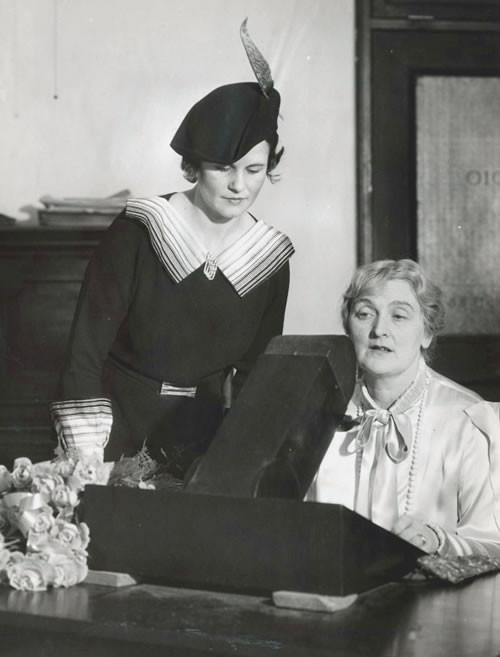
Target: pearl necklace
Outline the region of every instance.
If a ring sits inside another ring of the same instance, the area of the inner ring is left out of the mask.
[[[420,397],[415,432],[412,441],[410,455],[410,464],[408,476],[408,482],[404,508],[404,515],[410,512],[413,500],[418,449],[424,404],[430,378],[427,372],[425,380],[424,388]],[[359,438],[360,432],[356,438],[356,473],[357,482],[359,481],[361,473],[362,456],[364,449],[364,442]],[[361,424],[364,414],[361,401],[356,412],[356,417]],[[359,484],[357,483],[356,490]],[[357,497],[357,490],[356,491],[356,499]]]

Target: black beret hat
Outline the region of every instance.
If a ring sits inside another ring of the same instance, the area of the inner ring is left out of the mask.
[[[194,164],[204,161],[226,164],[230,164],[240,159],[261,141],[266,140],[274,147],[278,141],[277,126],[280,104],[280,96],[277,90],[272,88],[266,97],[258,83],[250,82],[241,82],[218,87],[200,100],[190,109],[173,138],[170,145],[179,154]]]

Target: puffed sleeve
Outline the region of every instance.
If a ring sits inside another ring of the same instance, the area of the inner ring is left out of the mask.
[[[464,410],[471,420],[471,433],[466,440],[460,468],[458,491],[458,501],[459,515],[456,532],[442,532],[444,536],[444,554],[454,556],[481,554],[500,559],[500,421],[499,406],[493,403],[481,401]]]
[[[287,261],[273,276],[270,280],[270,290],[269,299],[261,319],[258,330],[250,348],[241,360],[233,364],[236,370],[233,385],[233,394],[236,398],[259,355],[263,353],[272,337],[282,334],[289,287],[290,275],[289,261]]]
[[[109,228],[90,260],[83,281],[72,325],[59,388],[58,400],[49,406],[59,443],[66,449],[77,448],[83,452],[104,448],[109,437],[112,421],[111,401],[105,397],[102,387],[102,372],[103,364],[113,343],[133,297],[139,258],[139,246],[143,232],[142,227],[128,219],[121,213]]]

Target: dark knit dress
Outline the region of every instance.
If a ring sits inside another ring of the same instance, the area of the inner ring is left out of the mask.
[[[60,387],[59,400],[50,407],[59,438],[65,446],[85,447],[100,440],[105,446],[105,460],[116,460],[122,455],[132,455],[145,443],[153,457],[167,461],[171,473],[182,476],[193,460],[206,450],[223,418],[223,384],[228,374],[235,372],[234,387],[236,395],[254,363],[272,337],[282,332],[289,282],[289,260],[294,247],[284,234],[258,220],[252,228],[215,259],[210,256],[165,196],[130,200],[125,211],[115,219],[89,262],[76,310]]]

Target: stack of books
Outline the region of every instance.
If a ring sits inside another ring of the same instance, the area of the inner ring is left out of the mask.
[[[130,190],[123,190],[109,197],[101,198],[78,197],[66,198],[60,198],[48,195],[41,197],[40,201],[44,207],[38,211],[39,223],[45,226],[108,226],[113,220],[125,207],[127,199],[131,196]]]

